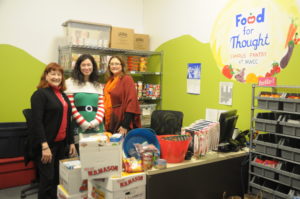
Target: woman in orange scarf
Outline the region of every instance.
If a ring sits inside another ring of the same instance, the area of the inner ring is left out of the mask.
[[[137,94],[134,82],[131,76],[126,74],[125,63],[119,56],[114,56],[109,59],[106,77],[107,82],[104,89],[104,97],[105,119],[105,128],[107,132],[126,134],[130,129],[137,128],[141,128],[140,113],[140,108],[139,103],[137,98]]]

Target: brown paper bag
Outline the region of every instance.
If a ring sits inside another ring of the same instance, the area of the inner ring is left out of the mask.
[[[223,192],[223,199],[243,199],[239,196],[231,196],[227,197],[226,194],[227,196],[226,192]]]
[[[262,192],[260,192],[256,195],[252,194],[244,194],[244,199],[263,199],[262,194]]]

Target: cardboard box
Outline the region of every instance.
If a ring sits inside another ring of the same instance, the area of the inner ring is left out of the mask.
[[[81,164],[79,158],[71,158],[69,159],[65,159],[60,161],[59,169],[60,177],[60,183],[66,190],[69,194],[76,194],[81,193],[85,191],[87,191],[87,179],[82,179],[81,176]]]
[[[87,191],[86,191],[82,193],[74,194],[70,194],[66,191],[62,185],[58,185],[57,191],[57,195],[58,199],[88,199],[88,195]]]
[[[134,34],[134,49],[137,50],[141,50],[148,51],[149,49],[149,35],[145,34]]]
[[[90,198],[97,199],[125,199],[123,198],[130,199],[145,199],[146,197],[146,177],[145,173],[137,173],[133,174],[122,174],[122,178],[111,178],[101,179],[89,180],[88,185],[89,189],[88,194]]]
[[[110,39],[110,37],[111,25],[98,23],[87,22],[75,20],[68,20],[62,24],[65,28],[65,33],[67,41],[67,44],[76,45],[90,46],[105,47],[109,47]]]
[[[111,32],[111,40],[110,47],[113,48],[126,49],[133,50],[134,48],[134,31],[133,29],[114,27],[112,27]]]
[[[80,138],[79,144],[80,156],[82,170],[82,178],[84,179],[89,178],[87,179],[105,178],[114,176],[119,177],[121,176],[122,168],[122,144],[119,142],[101,143],[99,135],[93,135],[84,138]]]

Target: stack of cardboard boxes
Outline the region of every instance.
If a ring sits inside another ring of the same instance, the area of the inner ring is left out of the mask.
[[[69,20],[65,22],[64,21],[63,25],[65,32],[65,37],[64,42],[68,45],[84,46],[110,48],[124,49],[133,50],[141,50],[145,51],[149,50],[149,35],[145,34],[135,34],[133,29],[128,28],[114,27],[110,25],[106,24],[79,21],[77,20]]]
[[[123,49],[134,50],[141,50],[145,51],[149,50],[149,35],[145,34],[135,34],[133,29],[116,27],[112,27],[111,32],[111,38],[110,47],[113,48]]]
[[[89,136],[81,137],[79,142],[80,158],[73,158],[60,161],[60,184],[58,187],[58,199],[85,199],[89,198],[94,199],[119,199],[124,198],[141,199],[145,199],[145,190],[146,178],[144,173],[130,174],[122,174],[122,142],[103,142],[100,135],[91,135]]]

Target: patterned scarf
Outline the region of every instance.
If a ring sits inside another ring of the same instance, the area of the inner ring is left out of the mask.
[[[110,125],[110,121],[112,110],[112,105],[110,93],[115,87],[117,84],[120,78],[119,77],[115,77],[115,78],[109,80],[106,84],[104,90],[104,99],[105,117],[105,129],[108,130]]]

